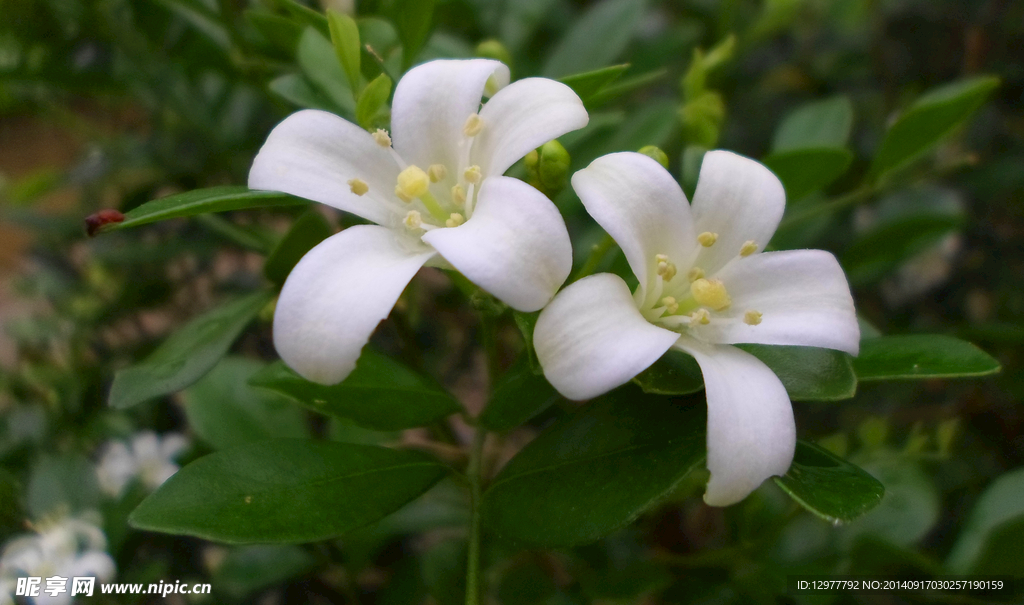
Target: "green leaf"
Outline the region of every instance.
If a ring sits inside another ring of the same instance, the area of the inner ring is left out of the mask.
[[[440,386],[387,356],[365,349],[359,359],[355,370],[343,381],[337,385],[325,386],[305,380],[281,362],[272,364],[252,377],[250,384],[280,393],[317,412],[350,420],[363,427],[378,430],[394,430],[422,426],[460,411],[461,405]]]
[[[671,349],[658,360],[648,368],[632,379],[645,393],[660,395],[683,395],[701,391],[704,387],[702,373],[699,366],[693,357],[681,351]]]
[[[1001,531],[1024,522],[1024,468],[1019,468],[1002,475],[990,484],[978,499],[946,562],[948,568],[955,573],[994,573],[977,565],[984,559],[986,548],[990,547]],[[1017,574],[1024,567],[1021,563],[1024,559],[1017,558]],[[1016,527],[1016,536],[1024,535],[1020,531],[1021,527]]]
[[[327,15],[331,40],[339,61],[348,77],[351,90],[358,91],[360,87],[361,77],[361,48],[359,30],[355,20],[346,14],[328,8]]]
[[[305,76],[299,73],[290,73],[278,77],[268,83],[268,90],[285,101],[301,108],[309,108],[330,111],[334,110],[334,104],[325,96],[314,88]]]
[[[333,110],[344,117],[351,118],[355,111],[355,97],[349,83],[348,78],[337,59],[333,46],[329,40],[317,30],[310,27],[305,30],[300,38],[296,53],[296,58],[302,72],[319,93],[323,94],[332,104]]]
[[[368,84],[359,97],[356,110],[357,123],[368,130],[375,125],[377,115],[385,105],[390,95],[392,82],[386,74],[382,73]]]
[[[304,26],[311,26],[325,36],[329,36],[329,27],[326,16],[294,0],[268,0],[269,4],[275,6],[292,17],[296,21],[300,23]]]
[[[447,468],[423,453],[372,446],[301,440],[280,439],[246,445],[206,456],[180,470],[135,509],[129,518],[129,524],[139,529],[187,535],[229,543],[293,543],[328,539],[377,521],[421,494],[445,475]]]
[[[27,511],[32,519],[38,520],[57,515],[65,515],[93,509],[100,503],[99,486],[94,466],[87,458],[77,453],[57,455],[43,455],[32,469],[26,492]]]
[[[534,374],[542,375],[542,370],[537,359],[535,349],[533,345],[533,334],[537,320],[539,316],[539,311],[527,313],[525,312],[513,311],[513,318],[523,338],[529,365]]]
[[[251,387],[247,381],[266,364],[258,361],[240,357],[226,357],[199,381],[182,392],[182,398],[189,424],[197,435],[216,449],[225,449],[239,445],[276,438],[302,438],[307,436],[304,413],[288,399],[274,393]]]
[[[847,96],[838,96],[806,104],[787,115],[775,132],[772,147],[773,153],[813,148],[844,148],[849,138],[854,118],[852,104]]]
[[[668,74],[668,69],[659,69],[635,76],[622,79],[607,85],[598,92],[589,100],[589,104],[593,106],[598,106],[636,90],[644,88],[660,80]]]
[[[589,7],[584,14],[573,21],[569,29],[549,56],[542,71],[545,77],[556,78],[596,69],[614,62],[623,52],[631,40],[644,13],[646,3],[642,0],[603,0]]]
[[[984,376],[998,372],[1001,368],[998,361],[972,344],[947,335],[896,335],[861,340],[860,354],[853,360],[853,366],[859,381]]]
[[[991,76],[980,76],[944,85],[932,90],[921,97],[888,129],[869,170],[869,178],[876,179],[891,171],[903,166],[931,149],[970,117],[999,85],[999,78]]]
[[[294,545],[253,545],[232,548],[216,568],[212,581],[217,587],[218,592],[223,592],[239,600],[257,591],[280,583],[312,571],[318,564],[313,555],[302,548]]]
[[[881,482],[885,489],[884,497],[879,505],[841,530],[840,536],[845,543],[852,544],[869,536],[883,539],[895,545],[908,547],[917,543],[929,533],[940,518],[940,496],[932,478],[922,470],[918,463],[882,449],[882,457],[864,463],[863,469]]]
[[[205,3],[192,0],[154,0],[176,14],[191,25],[219,47],[226,50],[231,47],[231,36],[226,28],[219,15],[212,11]]]
[[[274,283],[283,284],[288,275],[301,258],[314,247],[333,233],[331,226],[317,210],[311,209],[296,219],[291,228],[267,257],[263,267],[264,275]]]
[[[294,56],[299,39],[303,30],[302,26],[291,19],[272,13],[255,9],[248,9],[243,14],[245,19],[276,49],[289,57]]]
[[[431,22],[435,4],[435,0],[395,0],[393,11],[393,20],[403,47],[403,68],[407,69],[412,66],[418,53],[426,41],[431,29]]]
[[[305,200],[284,193],[268,191],[255,191],[239,186],[221,186],[190,191],[147,202],[125,213],[123,221],[108,223],[100,227],[96,233],[103,233],[147,224],[159,221],[211,213],[266,207],[291,206],[307,204]]]
[[[480,423],[490,431],[505,432],[517,427],[546,409],[556,401],[560,396],[542,375],[535,374],[530,365],[528,357],[524,356],[498,380],[491,397],[480,417]]]
[[[879,504],[885,492],[883,485],[864,470],[835,456],[814,444],[798,441],[792,466],[784,476],[774,478],[775,482],[801,506],[824,520],[835,523],[848,522],[862,515]]]
[[[564,546],[594,541],[625,525],[663,499],[691,470],[700,466],[705,457],[705,406],[680,406],[663,398],[645,397],[636,390],[627,387],[595,400],[575,414],[556,423],[521,450],[496,477],[483,498],[483,518],[490,530],[502,537],[545,546]]]
[[[853,160],[853,153],[846,149],[822,147],[820,148],[807,148],[773,153],[763,159],[763,163],[781,180],[785,188],[787,201],[794,202],[813,192],[825,187],[844,174]]]
[[[110,405],[116,408],[127,408],[152,398],[168,394],[184,388],[197,381],[218,363],[237,337],[256,315],[272,298],[272,292],[260,291],[216,308],[193,320],[175,332],[141,363],[118,371],[115,375],[109,397]]]
[[[796,346],[747,344],[734,345],[752,354],[766,364],[785,386],[791,400],[796,401],[812,400],[817,401],[832,401],[852,398],[856,394],[857,378],[852,367],[852,358],[844,352],[821,348]]]
[[[587,72],[561,77],[559,81],[572,88],[586,105],[590,100],[607,86],[616,80],[629,68],[630,64],[614,65]]]

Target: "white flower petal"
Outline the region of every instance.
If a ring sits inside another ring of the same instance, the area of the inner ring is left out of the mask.
[[[321,242],[303,257],[287,278],[277,304],[274,319],[274,340],[277,351],[290,367],[308,380],[331,385],[342,380],[353,370],[362,349],[380,321],[386,318],[405,287],[422,265],[434,254],[433,250],[390,229],[373,225],[362,225],[349,228]]]
[[[725,284],[732,299],[732,306],[723,313],[714,315],[726,317],[697,328],[700,339],[717,343],[750,343],[811,346],[841,350],[856,356],[859,350],[860,333],[850,289],[842,269],[832,254],[820,250],[792,250],[757,254],[731,262],[717,276]],[[743,322],[744,313],[753,310],[761,313],[761,324],[751,326]]]
[[[585,127],[589,119],[582,102],[573,90],[560,82],[543,78],[528,78],[514,82],[500,91],[486,103],[480,113],[483,125],[481,132],[476,136],[472,148],[470,164],[480,165],[484,176],[501,175],[513,164],[532,150],[564,134]]]
[[[61,571],[68,578],[89,576],[97,578],[97,582],[111,579],[114,575],[116,567],[114,561],[106,552],[94,551],[89,551],[68,561]]]
[[[694,356],[700,367],[704,378],[708,408],[707,445],[708,450],[707,467],[711,474],[703,500],[711,506],[725,506],[739,502],[769,477],[786,473],[792,461],[795,448],[796,432],[792,408],[787,392],[775,374],[757,358],[735,347],[724,345],[707,345],[683,336],[675,346]]]
[[[785,204],[785,192],[778,178],[760,163],[727,151],[718,150],[705,153],[692,205],[695,233],[709,232],[718,234],[717,242],[709,248],[700,247],[695,263],[710,276],[730,260],[738,257],[745,242],[755,241],[757,251],[763,250],[774,233],[781,219]]]
[[[539,316],[534,333],[534,344],[539,361],[549,382],[565,397],[575,400],[590,399],[625,383],[659,359],[680,336],[676,333],[650,324],[639,313],[626,284],[618,276],[604,273],[584,278],[561,291]]]
[[[665,253],[683,272],[687,260],[692,254],[692,244],[695,240],[689,205],[679,185],[658,162],[642,154],[631,152],[621,152],[603,156],[595,160],[586,168],[572,175],[572,184],[590,215],[611,235],[623,251],[644,292],[649,280],[654,278],[656,266],[654,256]]]
[[[394,191],[399,168],[388,150],[380,147],[365,130],[333,114],[316,110],[304,110],[291,115],[273,129],[254,161],[249,176],[249,187],[255,189],[281,191],[329,205],[381,224],[390,224],[396,215],[404,215]],[[352,193],[349,180],[361,179],[370,189],[362,196]]]
[[[189,443],[187,438],[183,435],[179,433],[167,433],[163,436],[160,448],[160,454],[162,459],[167,460],[173,460],[179,454],[187,448]]]
[[[465,60],[434,60],[416,67],[404,75],[396,87],[392,108],[392,136],[394,147],[407,163],[426,167],[433,164],[443,164],[451,171],[462,168],[460,149],[471,143],[462,132],[466,121],[470,115],[478,112],[487,81],[493,76],[499,88],[506,86],[510,78],[508,68],[500,62],[486,59]]]
[[[431,245],[454,267],[472,281],[515,309],[522,311],[536,311],[547,303],[565,280],[571,270],[572,258],[571,244],[563,219],[555,206],[539,191],[517,179],[499,176],[486,179],[481,188],[477,205],[470,219],[463,225],[453,228],[434,229],[422,236],[423,241]]]

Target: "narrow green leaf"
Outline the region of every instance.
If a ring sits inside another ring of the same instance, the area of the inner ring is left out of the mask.
[[[633,378],[633,382],[640,386],[644,392],[659,395],[683,395],[701,391],[704,387],[702,375],[699,365],[693,357],[681,351],[670,349],[661,358],[648,368]]]
[[[115,375],[109,397],[110,405],[116,408],[127,408],[152,398],[175,392],[195,382],[216,365],[242,331],[273,296],[271,292],[261,291],[216,308],[193,320],[175,332],[141,363],[118,371]]]
[[[586,105],[590,100],[607,86],[616,80],[629,68],[630,64],[614,65],[587,72],[561,77],[559,81],[572,88]]]
[[[226,449],[248,443],[277,438],[302,438],[307,436],[304,413],[287,398],[272,392],[251,387],[247,381],[266,364],[244,357],[226,357],[201,379],[181,393],[189,425],[198,436],[217,449]]]
[[[136,508],[129,518],[129,524],[138,529],[188,535],[227,543],[295,543],[328,539],[377,521],[423,493],[445,475],[447,468],[423,453],[372,446],[301,440],[280,439],[245,445],[204,457],[180,470]]]
[[[390,95],[392,82],[386,74],[382,73],[368,84],[359,97],[356,110],[357,123],[368,130],[375,125],[377,115],[385,105]]]
[[[275,95],[287,102],[301,108],[321,109],[327,111],[335,111],[335,105],[331,100],[313,87],[306,77],[299,73],[289,73],[278,77],[268,83],[268,90]]]
[[[857,378],[854,372],[850,355],[839,351],[812,347],[750,344],[738,344],[737,347],[752,354],[766,364],[779,378],[793,401],[832,401],[852,398],[856,394]]]
[[[594,106],[598,106],[636,90],[644,88],[664,78],[668,73],[668,69],[659,69],[635,76],[621,79],[609,84],[593,95],[588,104]]]
[[[294,56],[303,27],[293,20],[267,11],[255,9],[248,9],[243,13],[245,20],[275,48],[288,57]]]
[[[192,0],[154,0],[182,18],[216,45],[225,50],[231,48],[231,37],[220,16],[213,12],[205,3]]]
[[[1009,573],[1020,574],[1024,568],[1024,562],[1021,537],[1024,537],[1024,468],[1017,468],[998,477],[979,497],[946,561],[947,566],[953,573]],[[1014,560],[1015,569],[997,569],[998,564],[996,555],[1000,550],[1005,559]],[[1016,538],[1016,542],[1002,538],[1003,535]]]
[[[340,63],[349,79],[351,90],[356,91],[360,90],[361,72],[361,48],[359,30],[355,20],[347,14],[328,9],[327,14],[331,40]]]
[[[575,414],[553,425],[518,453],[496,477],[484,496],[482,513],[489,530],[506,539],[515,539],[544,546],[564,546],[594,541],[625,525],[659,502],[693,469],[700,466],[705,457],[705,406],[680,406],[663,398],[645,397],[635,389],[625,388],[595,400]]]
[[[417,55],[426,41],[431,29],[431,22],[435,4],[435,0],[394,0],[393,18],[398,34],[403,46],[403,68],[408,69],[414,62]]]
[[[303,205],[309,202],[284,193],[267,191],[256,191],[240,186],[222,186],[194,190],[147,202],[125,213],[123,221],[107,223],[98,229],[96,233],[101,233],[139,226],[159,221],[210,213],[266,207]]]
[[[852,128],[854,116],[852,103],[847,96],[837,96],[824,100],[805,104],[787,115],[775,132],[772,147],[773,153],[811,148],[845,148]]]
[[[263,269],[265,277],[278,284],[283,284],[289,273],[304,255],[315,246],[331,235],[333,231],[331,226],[316,209],[311,209],[296,219],[291,228],[267,257]]]
[[[484,427],[496,432],[505,432],[517,427],[553,404],[560,396],[542,375],[534,374],[527,356],[523,357],[499,379],[490,400],[481,415],[480,421]]]
[[[774,478],[775,482],[801,506],[824,520],[835,523],[848,522],[862,515],[879,504],[885,492],[883,485],[864,470],[835,456],[826,450],[808,442],[798,441],[792,466],[784,476]]]
[[[918,463],[891,451],[886,451],[883,447],[874,451],[875,457],[864,462],[862,469],[880,482],[885,488],[884,497],[879,505],[841,529],[838,537],[844,542],[852,544],[866,537],[880,538],[892,544],[911,548],[927,535],[939,520],[941,508],[940,496],[932,476],[924,471]]]
[[[337,59],[333,46],[329,40],[316,29],[309,27],[301,35],[296,53],[296,58],[302,72],[318,92],[331,101],[334,111],[347,118],[354,116],[356,102],[346,74]]]
[[[325,386],[305,380],[281,362],[271,364],[252,378],[250,384],[278,392],[317,412],[350,420],[363,427],[383,431],[423,426],[461,410],[459,403],[441,387],[389,357],[365,349],[358,360],[356,369],[343,381],[337,385]]]
[[[600,68],[614,62],[622,53],[631,40],[644,13],[646,3],[642,0],[603,0],[589,7],[572,25],[550,55],[542,71],[546,77],[556,78]]]
[[[269,4],[276,7],[289,15],[296,21],[300,23],[304,26],[311,26],[325,36],[329,36],[329,27],[326,16],[294,0],[268,0]]]
[[[931,149],[970,117],[999,85],[999,78],[991,76],[980,76],[944,85],[932,90],[921,97],[888,129],[869,170],[869,178],[876,179],[888,172],[901,167]]]
[[[535,349],[533,345],[533,334],[537,320],[539,316],[539,312],[532,312],[528,313],[516,311],[513,311],[513,318],[523,338],[529,365],[534,374],[538,375],[542,374],[542,370],[537,359]]]
[[[880,380],[985,376],[998,372],[1001,368],[998,361],[972,344],[947,335],[895,335],[862,340],[860,353],[853,361],[853,366],[859,381]]]
[[[848,149],[821,147],[819,148],[806,148],[772,153],[763,159],[763,163],[781,180],[785,188],[787,201],[792,202],[799,200],[808,194],[826,187],[845,173],[853,159],[853,154]]]
[[[841,259],[849,280],[853,285],[864,285],[872,283],[884,277],[897,268],[900,264],[936,244],[945,236],[962,225],[964,219],[960,216],[942,213],[930,213],[893,221],[875,228],[857,240],[842,254]]]

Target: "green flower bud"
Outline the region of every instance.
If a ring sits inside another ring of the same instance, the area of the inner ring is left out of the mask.
[[[668,169],[669,165],[669,160],[666,153],[656,146],[652,145],[648,145],[638,150],[638,153],[645,155],[655,160],[665,168]]]
[[[506,47],[499,41],[494,39],[491,39],[480,42],[475,49],[475,55],[478,57],[493,59],[500,61],[511,68],[512,59],[510,54]]]
[[[570,156],[564,147],[556,140],[552,140],[540,147],[534,152],[530,152],[525,159],[530,184],[537,188],[551,198],[567,186],[570,163]]]

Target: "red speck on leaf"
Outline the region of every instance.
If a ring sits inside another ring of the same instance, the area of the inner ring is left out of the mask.
[[[125,220],[125,215],[117,210],[111,209],[104,209],[85,218],[86,231],[89,236],[95,236],[100,228],[105,225],[112,223],[119,223]]]

